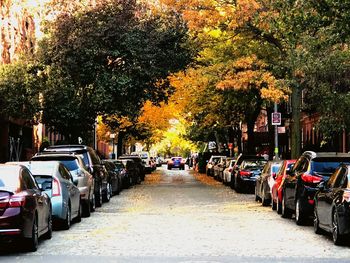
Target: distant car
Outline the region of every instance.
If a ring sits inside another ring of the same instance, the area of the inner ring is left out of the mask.
[[[215,155],[211,156],[206,166],[206,174],[209,176],[214,176],[214,166],[219,162],[221,158],[226,158],[226,156],[218,155]]]
[[[281,161],[268,161],[264,167],[261,174],[257,177],[255,187],[255,200],[258,201],[260,200],[263,206],[267,206],[270,205],[271,201],[271,190],[270,185],[272,185],[275,179],[274,179],[282,163]]]
[[[149,152],[145,151],[140,151],[142,152],[132,152],[131,155],[137,155],[141,158],[144,168],[144,173],[148,174],[152,172],[154,169],[153,163],[151,158]]]
[[[324,231],[331,232],[334,244],[339,245],[344,244],[350,233],[350,172],[349,174],[350,166],[343,164],[333,173],[327,182],[321,182],[318,186],[319,189],[315,195],[314,218],[314,232],[320,234]]]
[[[67,169],[69,170],[73,177],[73,181],[75,185],[79,188],[82,205],[83,212],[83,216],[88,217],[90,216],[91,212],[95,211],[95,202],[94,183],[94,179],[91,173],[88,172],[82,159],[79,154],[61,152],[59,153],[41,153],[36,155],[32,157],[31,161],[59,161],[64,164]]]
[[[251,160],[247,159],[249,160],[244,160],[239,167],[238,171],[235,175],[235,188],[236,192],[241,193],[246,191],[255,187],[256,180],[257,178],[261,173],[263,168],[267,161],[265,160],[258,160],[260,159]]]
[[[167,169],[170,170],[174,168],[179,168],[180,170],[184,170],[185,168],[185,159],[184,159],[181,157],[173,157],[168,161],[167,165]]]
[[[135,164],[137,171],[137,176],[139,176],[142,182],[145,178],[145,173],[146,175],[145,168],[146,170],[144,163],[140,157],[138,156],[140,155],[123,155],[119,157],[119,160],[130,159],[128,160],[133,160],[133,161]]]
[[[119,159],[115,161],[117,166],[125,171],[124,173],[123,182],[123,188],[127,189],[128,188],[136,184],[142,183],[141,182],[140,173],[138,165],[133,159]]]
[[[275,176],[275,181],[271,189],[272,204],[272,208],[273,210],[277,210],[277,213],[280,214],[282,213],[282,186],[287,174],[292,168],[296,161],[297,160],[284,160],[279,170]]]
[[[52,214],[54,225],[62,228],[68,230],[74,218],[77,223],[81,221],[82,210],[80,194],[78,187],[74,185],[73,178],[71,174],[65,166],[58,161],[32,161],[23,163],[30,171],[39,185],[47,185],[45,188],[45,193],[51,198],[52,208]]]
[[[49,152],[59,153],[62,152],[67,152],[74,153],[81,156],[88,171],[93,175],[94,179],[95,203],[96,207],[102,206],[103,200],[107,200],[110,196],[110,189],[108,181],[107,183],[108,173],[100,159],[96,153],[91,147],[83,145],[57,145],[53,146],[49,146],[42,151],[46,153]]]
[[[223,175],[222,175],[225,168],[226,164],[227,157],[225,156],[221,157],[220,158],[215,164],[213,169],[214,171],[214,178],[217,180],[222,181]]]
[[[321,181],[327,181],[330,176],[341,163],[350,163],[350,154],[331,152],[327,152],[323,153],[319,152],[305,151],[298,159],[292,169],[287,175],[283,183],[282,208],[282,216],[287,218],[291,217],[294,212],[297,225],[303,224],[307,219],[313,215],[314,207],[314,195],[318,189],[317,186]]]
[[[8,240],[11,241],[18,238],[23,239],[23,242],[29,251],[36,251],[38,246],[38,239],[42,236],[50,240],[52,233],[51,203],[49,196],[41,190],[30,172],[25,166],[19,165],[6,164],[0,166],[0,241]]]

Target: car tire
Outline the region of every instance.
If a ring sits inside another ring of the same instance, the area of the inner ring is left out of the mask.
[[[276,210],[277,214],[281,214],[282,212],[282,204],[279,200],[279,198],[277,195]]]
[[[62,225],[62,229],[67,230],[69,230],[71,225],[71,208],[70,203],[67,208],[66,214],[66,218],[63,220]]]
[[[305,214],[303,210],[301,201],[300,197],[298,197],[295,206],[295,220],[297,225],[304,225],[305,223]]]
[[[90,199],[86,200],[85,199],[82,205],[83,211],[82,216],[86,217],[90,217],[91,215]]]
[[[285,194],[283,194],[282,201],[282,209],[281,214],[283,218],[290,218],[292,217],[292,213],[289,208],[286,207],[286,201]]]
[[[96,204],[95,193],[94,194],[93,192],[92,197],[90,201],[90,211],[93,212],[94,212],[96,208]]]
[[[332,216],[332,236],[334,244],[338,246],[341,245],[343,245],[345,240],[345,236],[340,234],[339,231],[339,226],[338,215],[336,211],[333,211]]]
[[[271,205],[272,203],[271,207],[274,212],[277,208],[277,204],[273,199],[271,202]]]
[[[98,190],[95,194],[95,206],[97,207],[101,207],[102,205],[102,187],[100,183],[98,187],[97,191]]]
[[[43,237],[48,240],[52,238],[53,228],[52,217],[52,213],[50,208],[48,219],[48,229],[46,233],[45,233]]]
[[[255,186],[255,200],[256,202],[260,201],[260,198],[257,193],[257,186]]]
[[[323,232],[321,228],[319,226],[319,220],[318,215],[316,210],[316,206],[314,209],[314,213],[313,224],[314,232],[317,234],[322,234]]]
[[[32,227],[31,237],[27,239],[26,240],[26,247],[29,252],[33,252],[37,251],[38,246],[39,234],[38,223],[36,213],[34,216]]]
[[[230,185],[231,189],[235,189],[234,180],[232,173],[230,176],[231,176]]]
[[[235,176],[234,181],[235,179],[235,184],[234,182],[236,192],[238,193],[242,193],[241,185],[240,184],[238,180],[238,176]]]
[[[109,183],[107,183],[106,189],[104,193],[103,194],[103,200],[101,201],[105,202],[109,202],[111,197],[111,193],[112,189],[111,188],[111,184]]]
[[[261,193],[262,197],[261,198],[262,206],[266,206],[270,205],[271,201],[271,200],[265,198],[265,189],[263,185],[262,186],[262,192],[261,190],[262,195]]]
[[[79,203],[79,207],[78,214],[74,221],[76,223],[77,223],[81,222],[83,210],[83,207],[80,199]]]

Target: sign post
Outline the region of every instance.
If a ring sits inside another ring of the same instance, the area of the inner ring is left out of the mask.
[[[281,114],[282,113],[278,112],[277,104],[275,101],[274,106],[274,111],[272,114],[272,119],[271,117],[272,122],[272,126],[273,124],[275,127],[275,144],[274,155],[274,159],[277,160],[279,159],[279,155],[278,138],[278,126],[281,125]]]

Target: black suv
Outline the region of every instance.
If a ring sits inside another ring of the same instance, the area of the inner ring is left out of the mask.
[[[68,152],[73,153],[80,156],[83,160],[86,168],[94,177],[95,203],[98,208],[102,205],[102,201],[108,202],[111,196],[111,186],[108,181],[108,173],[105,167],[96,153],[91,147],[83,145],[58,145],[54,146],[50,146],[44,149],[43,152],[54,152],[58,153],[63,152]]]
[[[306,151],[297,160],[292,170],[289,171],[282,185],[282,217],[291,217],[294,212],[298,226],[304,223],[306,219],[312,215],[314,210],[314,198],[315,194],[318,189],[318,184],[322,181],[327,181],[333,172],[343,163],[350,164],[350,154],[331,152],[318,152]]]

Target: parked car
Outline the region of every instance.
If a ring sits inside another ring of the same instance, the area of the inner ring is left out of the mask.
[[[303,224],[313,214],[314,208],[314,195],[318,189],[317,186],[322,180],[327,181],[330,176],[341,163],[350,163],[350,154],[332,152],[324,153],[308,151],[300,155],[293,168],[286,177],[283,184],[282,207],[282,217],[291,217],[294,212],[297,225]]]
[[[111,192],[114,196],[114,194],[119,194],[122,188],[122,176],[120,172],[115,165],[114,162],[107,160],[103,160],[102,162],[105,166],[107,170],[109,175],[108,177],[108,181],[111,187]]]
[[[167,169],[170,170],[174,168],[179,168],[180,170],[184,170],[185,168],[185,164],[186,160],[181,157],[173,157],[168,161],[167,165]]]
[[[273,185],[274,179],[282,163],[281,161],[268,161],[264,167],[261,174],[257,177],[255,187],[255,200],[257,201],[261,201],[262,205],[265,206],[270,205],[271,201],[271,190],[270,186]]]
[[[287,174],[292,168],[297,160],[284,160],[280,168],[275,177],[275,181],[272,187],[271,187],[272,207],[273,210],[277,210],[277,213],[280,214],[282,213],[282,186]]]
[[[244,160],[239,167],[237,172],[235,175],[235,188],[236,192],[241,193],[245,191],[247,189],[254,189],[252,188],[256,186],[255,185],[257,177],[261,174],[263,168],[267,161],[265,160],[255,159],[257,160],[253,160],[247,159],[249,160]]]
[[[136,155],[140,157],[142,161],[144,168],[144,173],[147,174],[151,173],[154,169],[154,168],[149,152],[145,151],[140,151],[142,152],[132,152],[131,155]]]
[[[43,152],[54,152],[58,153],[63,152],[70,152],[75,154],[81,156],[88,171],[93,175],[94,179],[95,203],[96,207],[101,207],[103,200],[109,200],[110,194],[110,186],[107,180],[108,176],[108,173],[102,163],[100,159],[94,150],[90,147],[83,145],[57,145],[55,146],[50,146],[44,149]]]
[[[51,204],[49,196],[40,188],[30,172],[24,165],[1,164],[0,167],[0,240],[12,241],[16,239],[21,239],[29,251],[36,251],[38,246],[38,239],[42,236],[45,238],[50,239],[52,235],[52,227]]]
[[[225,185],[229,185],[231,181],[231,175],[233,171],[233,167],[235,163],[235,160],[234,159],[229,161],[228,162],[225,169],[224,168],[223,177],[223,182]]]
[[[222,175],[225,168],[227,158],[226,156],[222,156],[217,162],[215,162],[213,169],[213,174],[215,179],[221,181],[223,177]]]
[[[145,178],[145,168],[144,163],[141,158],[137,155],[122,155],[124,156],[120,156],[119,159],[120,160],[126,159],[133,160],[133,161],[135,164],[137,171],[137,176],[139,176],[142,182]]]
[[[218,155],[212,155],[207,163],[206,168],[206,174],[209,176],[214,176],[214,166],[219,162],[221,158],[226,158],[226,156]]]
[[[334,244],[339,245],[343,244],[350,233],[350,174],[349,172],[350,166],[343,164],[335,171],[327,182],[321,182],[318,186],[318,190],[315,195],[314,218],[314,229],[315,233],[320,234],[325,231],[332,233],[332,236]]]
[[[232,189],[235,189],[236,187],[236,179],[239,169],[239,168],[243,161],[247,160],[256,161],[265,161],[264,163],[268,162],[263,158],[265,157],[255,155],[247,154],[240,154],[237,158],[233,166],[233,169],[231,175],[230,185]]]
[[[136,184],[139,184],[141,181],[139,169],[137,164],[134,160],[130,159],[119,159],[115,161],[115,163],[118,168],[119,169],[124,171],[123,182],[123,188],[128,188]]]
[[[31,161],[60,161],[70,172],[73,177],[73,181],[75,185],[79,188],[82,208],[83,210],[82,216],[89,217],[91,213],[95,210],[95,202],[94,183],[94,179],[92,175],[87,170],[84,163],[82,158],[80,156],[73,153],[65,152],[56,153],[54,152],[48,152],[44,153],[40,153],[32,157]]]
[[[54,226],[61,227],[66,230],[70,228],[72,221],[81,222],[82,210],[80,195],[80,192],[77,186],[74,184],[72,175],[62,163],[58,161],[29,161],[31,162],[23,162],[31,172],[39,185],[50,185],[51,181],[51,187],[46,187],[45,191],[51,199],[52,207],[52,214]]]

